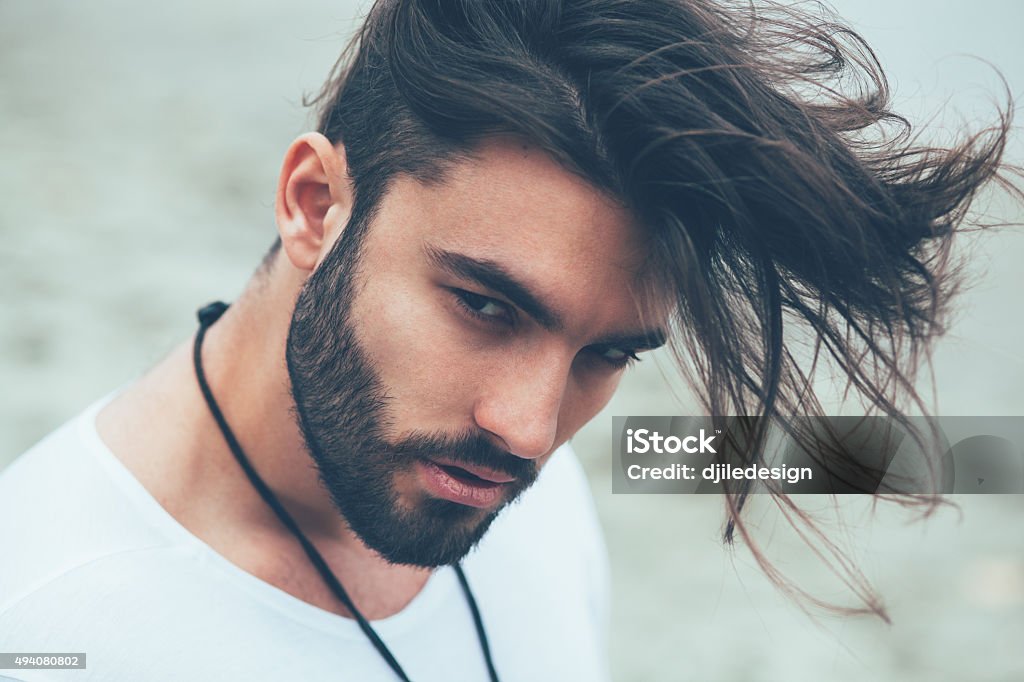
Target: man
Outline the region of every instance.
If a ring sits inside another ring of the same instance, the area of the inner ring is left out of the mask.
[[[829,56],[852,54],[830,31],[795,13],[751,25],[709,3],[654,1],[461,3],[425,1],[375,5],[350,56],[323,90],[319,131],[297,139],[286,154],[277,195],[278,241],[238,302],[204,310],[202,330],[135,384],[95,406],[20,459],[0,479],[1,519],[43,503],[47,517],[3,533],[16,558],[1,569],[0,650],[86,652],[95,679],[602,679],[603,669],[603,551],[578,467],[561,445],[605,404],[630,360],[670,338],[694,356],[693,372],[712,411],[782,414],[814,410],[804,376],[783,339],[783,311],[805,322],[859,388],[884,410],[896,410],[888,389],[906,379],[900,342],[915,350],[933,334],[946,293],[944,273],[928,256],[944,253],[966,200],[997,168],[1003,138],[922,159],[892,144],[857,145],[851,134],[890,118],[883,99],[800,99],[795,88],[834,64],[784,50],[783,27]],[[863,342],[882,375],[873,375],[844,329]]]

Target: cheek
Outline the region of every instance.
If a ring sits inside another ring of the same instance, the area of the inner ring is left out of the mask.
[[[359,339],[389,397],[389,410],[398,430],[446,430],[459,420],[460,415],[471,410],[472,400],[468,393],[473,383],[473,372],[467,360],[467,354],[459,346],[446,312],[421,292],[411,291],[398,286],[390,287],[384,278],[375,278],[374,286],[363,289],[355,306]]]

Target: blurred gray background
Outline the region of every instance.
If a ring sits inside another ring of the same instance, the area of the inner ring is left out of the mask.
[[[319,87],[366,4],[339,0],[130,2],[126,0],[0,0],[0,316],[0,467],[91,401],[138,375],[194,329],[194,308],[210,299],[235,297],[274,236],[272,205],[278,163],[292,138],[312,126],[300,98]],[[744,547],[728,552],[721,546],[722,501],[714,496],[612,496],[610,478],[611,414],[683,414],[695,409],[688,390],[673,379],[669,363],[655,357],[630,374],[612,404],[573,441],[588,470],[605,528],[614,572],[613,670],[616,680],[1024,680],[1024,498],[959,496],[963,517],[948,511],[919,524],[897,510],[846,500],[837,519],[827,498],[802,499],[855,558],[885,599],[894,621],[822,616],[816,623],[770,585]],[[977,128],[993,120],[1004,91],[991,66],[1001,70],[1015,96],[1024,97],[1024,2],[989,0],[969,2],[842,0],[834,5],[876,48],[893,81],[900,109],[915,121],[931,120],[932,139],[944,140],[963,124]],[[978,284],[963,298],[957,322],[935,354],[937,408],[944,414],[1024,414],[1021,306],[1024,230],[986,235],[970,245]],[[824,598],[855,605],[848,593],[793,535],[769,503],[758,499],[749,516],[781,569]],[[989,209],[1002,220],[1023,221],[1021,210],[995,199]],[[1009,154],[1019,164],[1024,158],[1019,134]]]

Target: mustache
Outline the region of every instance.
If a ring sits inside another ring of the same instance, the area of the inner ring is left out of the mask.
[[[480,433],[465,432],[458,434],[427,434],[415,433],[406,437],[391,447],[394,453],[403,457],[423,459],[430,459],[441,456],[455,464],[477,465],[514,477],[521,483],[532,484],[538,476],[538,469],[533,460],[519,457],[493,445],[487,437]]]

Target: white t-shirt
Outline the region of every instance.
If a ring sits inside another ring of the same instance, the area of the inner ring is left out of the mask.
[[[0,653],[86,653],[86,670],[0,670],[0,674],[24,680],[183,681],[246,681],[393,680],[397,678],[353,621],[308,604],[236,567],[180,525],[105,446],[94,427],[103,400],[38,443],[0,474]],[[551,458],[535,485],[499,516],[478,548],[464,560],[464,569],[480,609],[501,681],[607,680],[608,563],[589,490],[575,455],[567,446]],[[468,606],[452,568],[439,568],[405,610],[372,624],[412,681],[487,681],[486,669]]]

